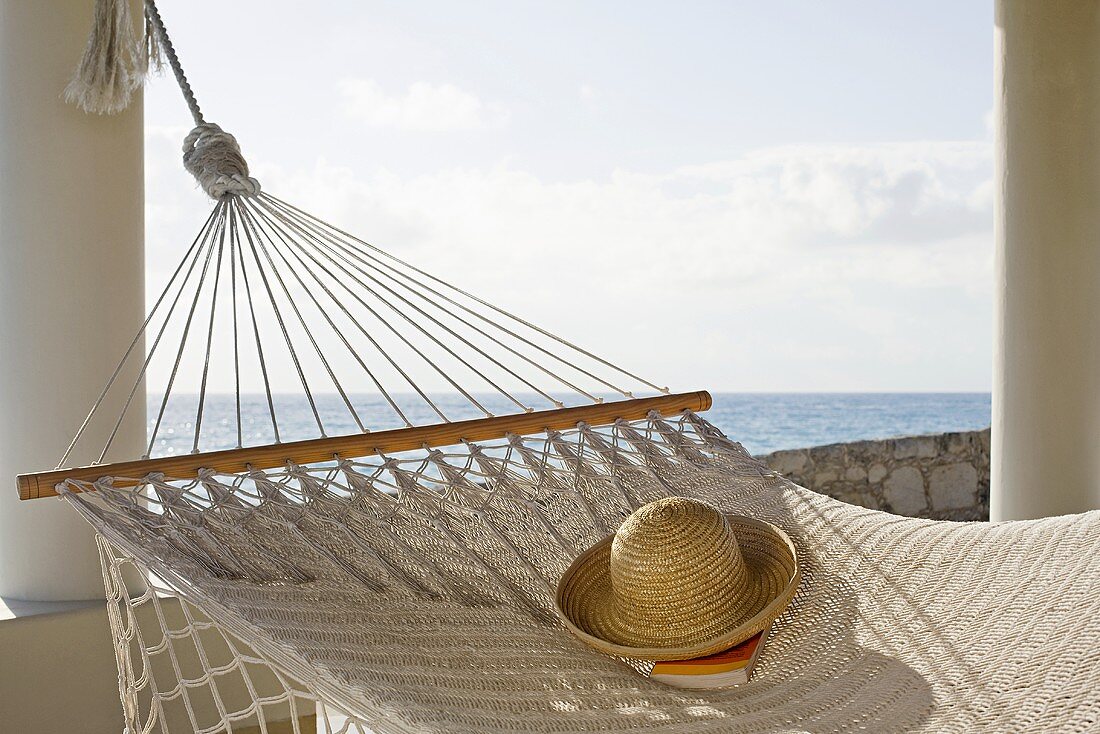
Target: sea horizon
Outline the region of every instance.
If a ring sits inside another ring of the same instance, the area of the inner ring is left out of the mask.
[[[753,454],[836,443],[912,435],[985,429],[991,423],[991,392],[755,392],[712,392],[713,406],[703,416],[733,440],[739,441]],[[197,394],[173,394],[157,434],[154,455],[187,453],[193,449]],[[226,449],[236,444],[236,396],[232,393],[207,393],[204,411],[200,450]],[[282,441],[316,437],[318,433],[314,412],[301,394],[272,393]],[[246,444],[268,443],[274,439],[266,394],[241,394],[242,427]],[[382,395],[354,393],[347,395],[364,427],[379,431],[404,425]],[[314,393],[314,399],[328,435],[355,433],[361,429],[337,393]],[[411,393],[391,396],[412,423],[419,425],[442,422],[438,414],[424,401]],[[484,415],[461,396],[453,393],[428,394],[449,420],[463,420]],[[474,398],[495,414],[516,413],[519,408],[500,396],[474,394]],[[148,396],[149,425],[151,431],[160,408],[161,396]],[[517,395],[520,401],[539,409],[553,408],[533,395]]]

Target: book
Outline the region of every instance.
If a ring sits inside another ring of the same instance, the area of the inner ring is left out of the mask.
[[[748,682],[765,643],[769,628],[729,649],[707,656],[693,659],[655,662],[649,678],[675,687],[697,689],[712,689],[730,687]]]

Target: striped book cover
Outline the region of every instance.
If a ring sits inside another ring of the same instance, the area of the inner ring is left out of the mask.
[[[769,630],[765,630],[757,635],[725,651],[704,657],[694,659],[656,662],[650,674],[651,679],[680,688],[706,689],[721,688],[742,684],[749,680],[753,669],[766,640]]]

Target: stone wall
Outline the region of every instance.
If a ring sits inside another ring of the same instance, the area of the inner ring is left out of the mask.
[[[811,448],[780,451],[761,457],[769,466],[802,486],[849,503],[908,516],[958,520],[988,520],[990,471],[990,430],[981,431],[962,432],[826,445]]]

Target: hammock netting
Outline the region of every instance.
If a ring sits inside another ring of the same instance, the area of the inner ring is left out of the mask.
[[[461,452],[431,452],[374,463],[305,467],[179,482],[150,477],[132,485],[109,479],[65,496],[99,531],[128,725],[132,731],[180,731],[223,732],[294,713],[319,711],[318,732],[571,732],[644,730],[686,732],[1091,731],[1100,723],[1100,513],[992,525],[908,519],[854,507],[795,486],[762,466],[699,417],[691,413],[465,447]],[[646,663],[608,658],[579,644],[552,615],[553,584],[578,552],[610,532],[638,505],[672,494],[699,498],[729,512],[765,519],[784,529],[796,544],[804,574],[796,599],[775,625],[752,681],[734,690],[697,692],[673,689],[645,679]],[[143,593],[126,584],[128,578],[152,580]]]
[[[128,733],[515,732],[667,731],[688,732],[1086,731],[1100,729],[1100,512],[1004,524],[917,521],[848,505],[795,486],[761,464],[684,404],[667,414],[639,406],[669,390],[261,191],[232,137],[203,119],[152,1],[146,0],[146,20],[185,94],[197,127],[185,141],[185,164],[216,203],[58,466],[89,456],[94,466],[40,473],[97,530]],[[684,691],[649,681],[650,662],[604,657],[571,637],[553,613],[554,585],[573,559],[646,503],[676,494],[780,526],[797,547],[803,576],[796,597],[774,626],[751,682],[727,691]],[[104,72],[98,56],[129,64],[138,58],[122,0],[98,0],[97,27],[73,94],[101,109],[119,109],[131,69]],[[147,444],[138,461],[119,465],[113,445],[124,423],[145,410],[142,395],[159,374]],[[492,438],[423,432],[451,425],[490,425],[502,412],[548,420],[520,433],[501,428]],[[318,437],[321,460],[239,461],[231,472],[226,457],[294,454],[305,434]],[[553,426],[551,419],[586,405],[610,409],[611,418]],[[378,426],[404,436],[451,435],[450,440],[372,444]],[[682,308],[674,299],[640,300],[620,316],[644,321],[646,308]],[[348,432],[358,450],[323,450]],[[285,427],[287,414],[312,416],[306,427]],[[281,372],[293,376],[290,398],[275,384]],[[217,381],[230,385],[229,397],[212,395]]]

